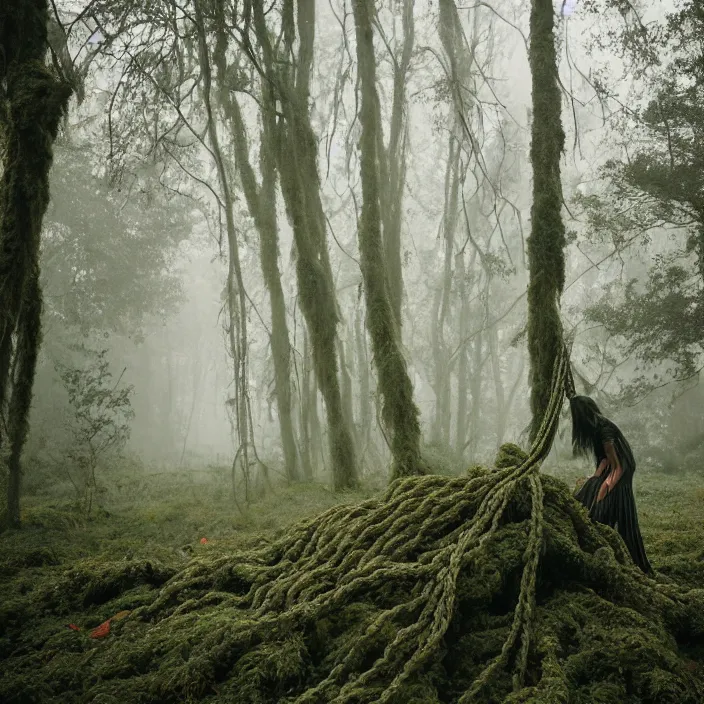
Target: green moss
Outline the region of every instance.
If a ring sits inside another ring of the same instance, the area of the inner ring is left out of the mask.
[[[371,13],[367,3],[355,2],[353,8],[355,21],[359,78],[361,86],[361,105],[359,118],[361,125],[361,175],[363,200],[358,232],[361,268],[364,282],[367,319],[382,400],[382,418],[390,433],[390,445],[393,458],[392,475],[394,479],[424,473],[421,461],[419,411],[413,399],[413,389],[401,347],[399,318],[395,315],[389,288],[389,267],[382,237],[381,225],[379,165],[383,158],[378,152],[381,126],[378,122],[379,115]]]
[[[497,524],[476,549],[457,552],[482,507],[514,469],[477,469],[468,477],[427,476],[394,482],[383,498],[336,506],[285,531],[277,542],[247,549],[230,540],[222,549],[216,543],[184,567],[147,560],[80,560],[69,569],[40,565],[25,568],[42,577],[30,579],[14,574],[13,584],[36,585],[24,595],[16,593],[0,611],[6,615],[0,697],[4,701],[149,701],[328,702],[341,695],[341,701],[379,701],[422,644],[433,624],[446,623],[440,638],[417,668],[393,689],[388,702],[456,702],[506,643],[521,596],[525,557],[532,535],[534,497],[529,477],[517,481]],[[592,523],[561,480],[542,475],[542,539],[524,684],[514,691],[511,667],[521,648],[511,651],[506,668],[498,668],[474,701],[535,702],[702,702],[704,674],[691,660],[694,647],[704,643],[704,593],[649,579],[633,567],[616,532]],[[124,608],[133,611],[102,640],[88,639],[86,631]],[[293,489],[286,497],[300,506],[312,508],[312,497]],[[459,558],[457,578],[446,582],[450,555]],[[74,633],[65,626],[76,622],[85,629]],[[452,599],[443,601],[442,589],[451,589]]]
[[[5,0],[0,11],[0,91],[3,105],[0,114],[0,153],[2,160],[0,183],[0,330],[0,406],[3,410],[3,432],[0,436],[0,443],[9,445],[6,522],[17,527],[20,522],[20,459],[26,438],[36,363],[39,348],[42,297],[39,282],[39,244],[43,217],[49,201],[48,175],[53,159],[52,147],[71,94],[70,86],[55,76],[43,63],[47,47],[47,0]]]
[[[527,337],[530,360],[531,408],[533,416],[531,440],[535,438],[548,405],[553,367],[562,342],[562,331],[559,313],[559,300],[564,285],[565,269],[565,230],[561,214],[563,196],[560,175],[560,159],[564,146],[565,136],[561,121],[561,103],[554,35],[554,12],[552,0],[533,0],[530,21],[530,41],[529,58],[532,76],[532,97],[533,103],[531,157],[533,168],[533,200],[531,210],[531,233],[527,242],[530,277],[527,296],[528,306]]]
[[[514,443],[503,443],[499,449],[494,463],[497,468],[506,468],[519,465],[528,459],[528,455],[524,450]]]

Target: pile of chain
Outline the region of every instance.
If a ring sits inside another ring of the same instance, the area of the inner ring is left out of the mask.
[[[0,695],[11,702],[23,672],[26,686],[39,687],[30,668],[43,658],[44,695],[63,696],[62,701],[194,701],[236,697],[238,702],[343,703],[359,702],[612,701],[702,702],[703,679],[689,669],[676,644],[701,643],[704,636],[704,594],[650,579],[634,567],[617,533],[590,521],[563,482],[537,472],[555,436],[568,368],[566,351],[557,360],[550,403],[531,453],[511,452],[514,462],[498,462],[494,471],[474,467],[466,477],[425,476],[394,481],[382,499],[336,507],[297,527],[276,543],[241,553],[196,561],[177,574],[116,625],[110,639],[79,652],[42,653],[13,659],[0,683]],[[90,684],[87,690],[74,673],[83,672]],[[126,606],[117,596],[114,609]]]

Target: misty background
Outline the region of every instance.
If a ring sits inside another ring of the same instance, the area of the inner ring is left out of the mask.
[[[260,258],[260,233],[243,186],[243,154],[258,182],[262,181],[262,78],[232,31],[227,57],[230,98],[238,103],[247,139],[240,154],[226,108],[214,86],[207,114],[201,58],[189,32],[191,4],[92,2],[90,12],[70,1],[55,5],[62,23],[70,28],[63,45],[79,68],[81,89],[57,141],[42,242],[43,332],[25,460],[25,486],[31,491],[83,492],[85,455],[92,455],[98,490],[119,463],[145,473],[209,467],[228,479],[237,495],[286,476],[272,349],[272,309]],[[457,3],[453,37],[461,49],[452,57],[435,1],[380,1],[374,39],[384,145],[401,189],[381,197],[382,219],[398,206],[402,271],[401,341],[421,419],[424,455],[449,465],[491,461],[502,441],[523,441],[530,418],[527,351],[525,342],[527,269],[525,245],[531,222],[530,124],[531,79],[527,54],[529,4],[515,0]],[[674,471],[699,468],[704,452],[700,336],[662,332],[663,314],[682,332],[697,327],[686,295],[701,290],[696,249],[688,244],[697,226],[680,219],[638,215],[638,198],[625,199],[616,167],[639,151],[657,153],[661,144],[636,115],[656,98],[658,77],[670,71],[667,56],[641,71],[611,37],[640,23],[657,25],[677,3],[633,2],[631,11],[592,13],[589,2],[555,0],[566,147],[561,167],[569,245],[562,317],[570,341],[578,391],[592,395],[629,438],[641,467]],[[357,226],[362,202],[353,23],[348,1],[316,0],[314,49],[309,108],[316,146],[328,250],[338,310],[338,379],[362,477],[385,481],[390,460],[365,317]],[[275,204],[279,267],[291,353],[290,382],[296,456],[320,482],[331,478],[326,411],[314,374],[309,332],[302,314],[296,277],[297,252],[287,208],[277,186]],[[228,278],[233,258],[225,215],[226,196],[208,130],[212,118],[223,156],[242,286],[234,294]],[[568,423],[564,423],[550,461],[565,461],[570,456]],[[653,290],[668,291],[670,309],[654,308]],[[460,63],[461,89],[455,90],[449,76],[453,60]],[[216,85],[217,35],[208,36]]]

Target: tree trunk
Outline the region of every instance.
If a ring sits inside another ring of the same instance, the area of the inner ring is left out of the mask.
[[[327,466],[324,448],[324,431],[319,412],[319,392],[316,375],[312,372],[310,375],[309,408],[309,412],[311,452],[313,460],[313,468],[319,467],[323,473],[327,472]],[[314,367],[314,361],[311,359]]]
[[[498,330],[498,323],[494,323],[487,332],[487,338],[490,355],[495,394],[496,416],[495,426],[497,439],[496,444],[497,449],[503,444],[503,440],[505,433],[507,414],[505,400],[505,394],[501,370],[501,360],[499,351]],[[489,303],[491,295],[491,281],[487,281],[487,295],[485,299],[485,319],[489,322],[491,313]]]
[[[311,406],[316,403],[317,389],[311,395],[311,358],[307,334],[304,331],[303,354],[303,367],[300,384],[300,395],[301,399],[300,408],[300,454],[304,475],[309,482],[314,478],[314,472],[311,429]]]
[[[17,330],[17,342],[15,348],[15,361],[13,368],[12,392],[8,412],[10,427],[10,454],[8,460],[9,473],[7,502],[8,522],[13,527],[20,527],[21,456],[29,427],[28,423],[32,397],[32,391],[40,342],[41,326],[41,310],[42,306],[38,267],[30,276],[23,295],[22,309]]]
[[[435,409],[431,429],[431,441],[449,446],[449,429],[451,421],[451,403],[452,395],[451,390],[452,374],[457,357],[452,357],[442,331],[444,324],[441,313],[444,285],[437,288],[433,300],[432,310],[431,339],[433,354],[433,388],[435,395]]]
[[[338,338],[338,351],[340,362],[340,368],[341,386],[343,405],[343,410],[347,424],[350,428],[354,429],[353,395],[352,380],[345,353],[345,346],[342,339]]]
[[[271,345],[275,376],[275,392],[286,475],[290,481],[299,479],[295,435],[293,427],[291,383],[291,350],[284,297],[278,263],[278,226],[276,210],[276,170],[275,139],[276,123],[275,100],[271,86],[263,82],[260,103],[262,123],[260,150],[261,187],[257,185],[256,177],[249,159],[249,145],[245,125],[236,96],[230,93],[226,55],[229,42],[222,5],[216,4],[216,39],[214,60],[217,67],[220,101],[232,129],[236,164],[249,211],[259,234],[261,268],[269,296],[271,315]]]
[[[3,157],[0,185],[0,338],[0,427],[7,430],[7,440],[0,434],[0,447],[8,440],[10,447],[6,523],[17,528],[20,524],[21,456],[28,430],[28,419],[40,340],[41,300],[38,262],[42,222],[49,200],[49,172],[53,158],[52,147],[72,91],[68,85],[60,81],[45,66],[48,14],[46,0],[4,0],[0,5],[0,45],[3,54],[0,63],[0,82],[4,106],[0,114],[0,153]],[[13,350],[13,334],[17,339]]]
[[[456,277],[458,284],[458,295],[460,302],[459,336],[460,340],[458,354],[457,410],[456,415],[455,452],[459,461],[463,460],[466,447],[466,435],[468,428],[469,372],[469,343],[468,339],[471,320],[471,312],[469,302],[470,291],[467,286],[467,275],[464,259],[464,250],[456,255]],[[474,250],[469,268],[471,272],[477,257]]]
[[[356,29],[358,69],[362,92],[360,114],[361,132],[361,173],[363,200],[359,229],[360,262],[364,284],[368,327],[378,374],[378,382],[383,402],[382,417],[391,434],[391,449],[393,457],[392,477],[397,478],[421,473],[419,411],[413,400],[413,390],[400,344],[399,331],[389,299],[387,288],[387,277],[381,230],[377,147],[380,127],[377,121],[378,105],[372,23],[371,19],[374,9],[372,0],[354,0],[353,7]]]
[[[261,188],[257,188],[255,175],[248,158],[248,143],[244,124],[237,99],[229,98],[225,106],[233,129],[236,160],[249,210],[253,218],[259,235],[261,268],[269,296],[271,312],[271,345],[274,365],[276,398],[283,453],[287,478],[292,481],[299,479],[291,404],[291,370],[290,365],[291,351],[286,314],[285,302],[278,263],[278,228],[276,208],[275,128],[275,106],[270,86],[265,86],[261,102],[263,129],[261,141],[260,161],[262,176]],[[224,66],[218,71],[224,75]]]
[[[371,439],[371,431],[373,422],[370,372],[365,331],[363,325],[363,314],[359,308],[355,317],[355,343],[358,373],[359,393],[359,441],[358,445],[361,449],[362,453],[361,461],[363,461]]]
[[[277,125],[277,160],[287,212],[292,225],[297,254],[296,264],[300,305],[310,334],[315,372],[325,404],[330,434],[330,449],[334,486],[337,491],[357,486],[356,462],[351,431],[345,421],[338,377],[338,364],[336,344],[339,318],[326,238],[326,223],[320,197],[320,182],[317,165],[317,143],[311,126],[308,102],[315,26],[315,3],[300,1],[294,14],[294,0],[285,0],[282,13],[285,55],[279,63],[271,46],[262,3],[253,3],[255,30],[262,49],[268,79],[273,81],[280,97],[282,118]],[[290,70],[290,57],[295,56],[294,43],[296,28],[292,22],[296,15],[299,40],[295,77]]]
[[[477,453],[479,445],[482,395],[483,351],[483,333],[478,333],[475,338],[473,347],[472,362],[472,366],[470,374],[470,389],[471,407],[469,417],[468,440],[468,450],[469,462],[473,463],[477,461]]]
[[[554,35],[554,12],[552,0],[533,0],[530,21],[530,43],[529,58],[532,76],[532,101],[533,107],[531,160],[533,168],[533,202],[531,210],[531,232],[527,244],[530,277],[527,294],[528,308],[527,336],[530,361],[530,372],[532,421],[530,435],[531,441],[536,437],[548,405],[553,369],[559,347],[562,343],[562,331],[559,313],[559,299],[564,285],[565,271],[564,247],[565,243],[565,230],[561,215],[562,193],[560,174],[560,159],[565,137],[561,122],[561,95],[559,87]]]
[[[453,264],[460,178],[459,167],[460,143],[457,137],[457,122],[453,117],[453,129],[449,138],[448,161],[446,166],[443,223],[442,227],[444,247],[444,262],[442,282],[433,301],[432,328],[431,333],[433,349],[436,404],[432,435],[433,440],[449,446],[450,442],[451,410],[451,362],[445,335],[445,323],[449,312],[453,278]]]
[[[400,333],[402,321],[401,313],[403,290],[401,240],[402,211],[406,169],[407,123],[405,116],[407,108],[406,92],[407,76],[413,51],[415,37],[414,16],[414,0],[403,0],[402,18],[403,40],[400,57],[393,57],[393,91],[388,150],[384,150],[382,140],[380,104],[376,102],[376,113],[378,128],[380,180],[382,199],[385,207],[382,212],[383,226],[384,252],[387,270],[388,294],[395,321]]]
[[[249,451],[250,441],[248,403],[248,351],[246,297],[240,260],[238,234],[234,223],[233,198],[223,152],[221,148],[212,105],[212,72],[203,13],[202,0],[197,0],[194,5],[200,64],[203,78],[203,96],[206,115],[206,129],[220,184],[225,214],[228,254],[227,298],[228,306],[230,351],[233,357],[235,378],[235,403],[234,407],[238,440],[240,446],[236,454],[245,473],[249,473]]]

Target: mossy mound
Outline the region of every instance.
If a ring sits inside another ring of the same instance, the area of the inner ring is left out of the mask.
[[[215,554],[194,560],[182,571],[141,561],[89,566],[70,571],[50,589],[38,590],[20,622],[5,618],[1,629],[6,657],[0,681],[2,702],[236,702],[240,704],[338,702],[473,702],[621,704],[645,702],[699,704],[704,700],[704,672],[688,656],[704,644],[704,592],[648,578],[633,566],[617,533],[591,522],[562,481],[545,475],[521,476],[510,466],[492,471],[474,467],[466,478],[429,476],[396,481],[382,499],[334,508],[293,528],[277,543],[228,555]],[[80,612],[83,626],[92,627],[125,608],[132,614],[114,624],[106,638],[94,639],[64,626]]]
[[[500,468],[501,469],[516,466],[523,462],[527,459],[527,454],[524,450],[514,443],[504,443],[499,449],[494,463],[496,468]]]

